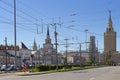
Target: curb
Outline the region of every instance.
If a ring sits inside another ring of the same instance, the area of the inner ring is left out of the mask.
[[[35,75],[46,74],[50,72],[24,72],[26,73],[22,72],[20,73],[15,73],[15,75],[20,76],[26,76]]]

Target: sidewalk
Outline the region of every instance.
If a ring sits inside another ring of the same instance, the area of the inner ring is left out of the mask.
[[[24,76],[35,75],[46,74],[51,72],[18,72],[10,71],[12,72],[8,71],[10,72],[0,72],[0,74],[10,74],[18,76]]]

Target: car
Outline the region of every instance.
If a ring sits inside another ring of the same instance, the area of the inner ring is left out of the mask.
[[[13,65],[10,65],[7,69],[6,67],[6,71],[17,71],[19,69]]]
[[[1,71],[5,71],[6,67],[6,65],[2,65],[0,69]]]
[[[9,66],[3,65],[2,65],[0,69],[2,71],[6,71],[7,68],[11,66],[7,65]]]

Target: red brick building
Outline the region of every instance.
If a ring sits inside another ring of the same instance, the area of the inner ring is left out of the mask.
[[[7,46],[9,45],[3,46],[5,45],[0,45],[0,65],[3,65],[14,64],[14,56],[15,58],[14,53],[14,46],[13,45]],[[21,57],[17,55],[17,66],[20,66],[21,61]],[[19,54],[19,47],[17,45],[16,48],[17,54]]]

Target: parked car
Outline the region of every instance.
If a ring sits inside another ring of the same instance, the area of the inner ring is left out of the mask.
[[[18,70],[14,65],[10,65],[7,69],[6,67],[6,71],[14,71]]]
[[[6,65],[2,65],[0,69],[1,71],[5,71],[6,67]]]
[[[0,69],[2,71],[6,71],[7,68],[11,66],[7,65],[9,66],[3,65],[2,65]]]

